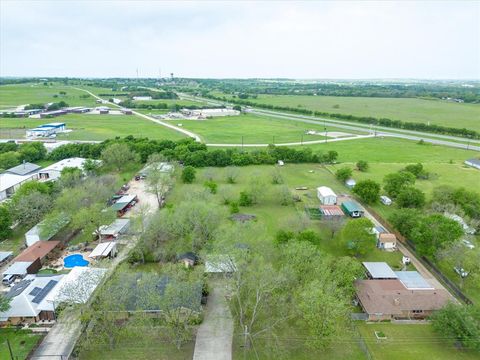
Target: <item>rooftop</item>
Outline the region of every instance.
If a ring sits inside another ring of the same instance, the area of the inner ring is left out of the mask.
[[[357,211],[362,211],[362,210],[358,204],[354,201],[346,201],[341,204],[346,208],[346,210],[350,212]]]
[[[84,164],[87,159],[78,157],[73,157],[75,158],[70,158],[64,159],[48,166],[39,171],[39,173],[45,173],[49,171],[61,171],[65,168],[78,168],[82,169]]]
[[[12,253],[14,252],[8,251],[0,251],[0,262],[1,262],[7,259],[14,254]]]
[[[336,196],[336,194],[334,192],[331,188],[324,186],[320,186],[322,187],[318,187],[317,190],[320,194],[322,196]]]
[[[16,261],[18,262],[13,262],[2,274],[3,276],[8,275],[20,275],[22,276],[27,274],[27,270],[28,268],[32,263],[32,261]]]
[[[471,158],[471,159],[466,160],[467,162],[480,166],[480,159],[475,158]]]
[[[421,274],[416,271],[396,271],[395,273],[400,281],[407,289],[411,290],[418,289],[416,290],[423,289],[434,289],[434,287],[429,284],[421,275]]]
[[[397,240],[395,235],[390,233],[381,233],[379,236],[379,241],[383,243],[392,242],[396,242],[396,240]]]
[[[115,247],[116,246],[116,242],[110,241],[112,242],[105,242],[98,244],[95,248],[89,255],[90,258],[101,257],[107,257],[112,251]]]
[[[373,279],[397,279],[397,276],[387,263],[383,262],[363,262],[363,264],[367,271]]]
[[[11,317],[35,317],[42,311],[54,311],[53,303],[46,301],[46,297],[56,286],[63,276],[64,275],[50,275],[46,276],[34,275],[27,275],[27,277],[10,289],[6,296],[11,298],[10,309],[0,314],[0,320],[4,321]]]
[[[130,219],[116,219],[113,223],[107,226],[103,226],[100,231],[101,235],[107,236],[110,235],[116,235],[122,231],[125,227],[129,225],[130,221]]]
[[[328,216],[342,216],[346,215],[344,213],[339,206],[335,205],[322,205],[321,204],[320,209],[323,215]]]
[[[60,241],[38,241],[24,250],[14,259],[15,262],[22,261],[30,261],[32,262],[39,258],[42,259],[48,254],[56,247],[60,244]]]
[[[451,298],[447,291],[443,289],[432,289],[412,290],[405,287],[399,279],[393,280],[357,280],[355,284],[357,295],[363,307],[368,314],[374,314],[401,315],[403,312],[417,310],[428,311],[437,310],[443,307]]]
[[[40,166],[29,162],[25,162],[21,164],[6,170],[4,172],[16,175],[20,175],[22,176],[36,172],[37,170],[41,168]]]

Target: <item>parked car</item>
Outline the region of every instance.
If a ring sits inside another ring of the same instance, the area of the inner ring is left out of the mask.
[[[468,272],[462,268],[458,267],[454,267],[455,272],[463,278],[464,278],[468,276],[469,272]]]
[[[8,285],[12,284],[14,281],[16,277],[15,275],[5,275],[2,280],[2,283],[7,286]]]
[[[470,249],[474,249],[475,247],[475,245],[473,243],[466,239],[464,239],[460,241],[466,246],[466,247]]]

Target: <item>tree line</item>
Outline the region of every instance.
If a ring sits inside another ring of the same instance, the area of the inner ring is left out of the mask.
[[[319,116],[328,117],[341,120],[353,121],[361,123],[379,126],[402,129],[427,132],[441,134],[458,136],[476,139],[480,139],[480,133],[476,131],[464,128],[459,128],[443,126],[439,125],[414,122],[407,122],[399,120],[394,120],[387,118],[379,118],[367,116],[360,116],[348,114],[343,114],[309,110],[304,108],[300,108],[285,106],[279,106],[268,104],[264,104],[251,101],[215,96],[207,93],[206,97],[216,100],[228,102],[271,110],[284,111],[297,113],[309,116]]]

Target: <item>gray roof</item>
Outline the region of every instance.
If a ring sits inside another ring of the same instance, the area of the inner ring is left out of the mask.
[[[398,277],[398,278],[406,288],[410,290],[419,289],[434,289],[434,287],[429,284],[417,271],[396,271],[395,273]]]
[[[34,172],[42,168],[38,165],[32,163],[26,162],[19,165],[6,170],[5,172],[18,175],[26,175]]]
[[[466,162],[467,162],[480,166],[480,159],[473,158],[471,159],[466,160]]]
[[[365,267],[372,278],[377,279],[397,279],[397,275],[396,274],[390,267],[387,263],[383,262],[363,262],[364,267]]]
[[[3,252],[5,251],[0,251],[0,262],[1,262],[7,259],[14,254],[12,253],[14,252],[9,251]]]
[[[3,272],[3,276],[8,275],[20,275],[22,276],[27,274],[27,271],[28,267],[33,263],[29,261],[18,261],[16,262],[15,262],[11,265]]]

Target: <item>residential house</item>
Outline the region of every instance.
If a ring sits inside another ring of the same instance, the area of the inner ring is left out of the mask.
[[[377,247],[380,249],[388,251],[392,251],[396,250],[397,240],[396,236],[394,234],[388,233],[380,233],[377,242]]]
[[[55,249],[60,246],[60,241],[38,241],[33,244],[21,252],[18,256],[13,259],[14,262],[33,262],[38,259],[42,264],[47,260],[47,258],[51,257]]]
[[[6,170],[0,175],[0,202],[5,200],[11,197],[18,189],[22,184],[28,181],[35,180],[38,178],[38,169],[40,169],[40,166],[27,162],[25,162],[22,164]]]
[[[36,323],[40,321],[51,321],[55,320],[55,316],[54,312],[55,308],[53,303],[46,301],[46,297],[57,285],[64,275],[28,275],[20,282],[13,286],[5,296],[10,299],[10,308],[6,311],[0,313],[0,325],[16,325],[26,323]]]
[[[75,158],[70,158],[64,159],[60,161],[50,165],[38,171],[39,180],[44,181],[54,181],[58,179],[61,175],[62,170],[66,168],[77,168],[83,171],[84,169],[84,165],[87,159],[78,157],[73,157]],[[98,163],[98,160],[92,160]]]

